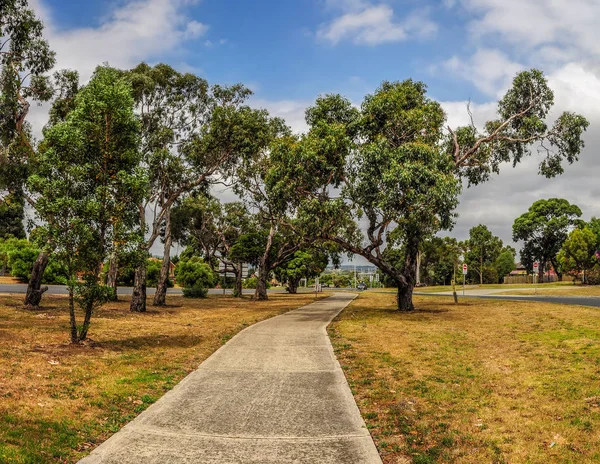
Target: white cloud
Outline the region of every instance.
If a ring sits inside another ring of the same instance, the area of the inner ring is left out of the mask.
[[[547,52],[552,49],[559,52],[568,50],[570,54],[561,56],[562,62],[574,60],[584,60],[596,58],[600,55],[600,30],[597,19],[600,15],[600,2],[592,0],[461,0],[462,5],[476,17],[470,22],[469,29],[475,38],[490,37],[495,40],[500,39],[506,44],[511,46],[520,54],[542,50]]]
[[[284,119],[294,132],[299,134],[307,131],[308,127],[305,120],[305,112],[307,107],[314,103],[295,100],[269,100],[257,98],[252,98],[251,105],[257,108],[263,108],[269,111],[270,115],[279,117]]]
[[[473,83],[479,90],[489,95],[497,96],[505,91],[516,74],[523,66],[510,60],[508,56],[499,50],[489,49],[479,49],[467,60],[454,56],[443,63],[443,69]]]
[[[375,45],[386,43],[402,41],[412,37],[425,38],[433,36],[437,31],[437,26],[427,15],[426,11],[413,12],[401,21],[396,20],[392,7],[385,4],[373,5],[363,2],[342,2],[336,1],[335,4],[340,4],[343,14],[319,29],[317,33],[318,38],[328,41],[334,45],[344,40],[351,39],[355,44]]]
[[[64,30],[57,27],[53,20],[53,13],[43,0],[30,0],[30,4],[45,24],[44,35],[57,55],[56,69],[68,68],[78,70],[82,82],[87,82],[96,67],[105,62],[115,67],[130,68],[142,61],[160,60],[164,55],[177,53],[183,43],[204,36],[209,26],[185,17],[184,8],[197,0],[129,0],[116,9],[112,10],[98,26]],[[28,119],[33,126],[35,137],[40,138],[42,128],[47,120],[49,104],[31,107]],[[180,67],[186,67],[184,62]]]
[[[42,0],[30,1],[36,11],[44,20],[46,28],[44,34],[57,54],[57,69],[64,68],[78,69],[83,81],[88,80],[96,66],[106,61],[114,66],[128,68],[143,60],[158,59],[166,54],[178,51],[178,47],[186,41],[195,39],[205,34],[209,26],[188,18],[183,13],[185,6],[195,2],[188,0],[130,0],[113,10],[99,26],[64,30],[57,28],[52,19],[52,13]]]

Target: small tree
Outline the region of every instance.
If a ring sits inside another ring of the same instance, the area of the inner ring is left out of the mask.
[[[497,273],[499,282],[502,282],[503,277],[509,274],[516,268],[515,262],[516,250],[509,246],[505,246],[495,260],[494,267]]]
[[[558,255],[558,260],[563,270],[568,273],[575,276],[582,274],[582,283],[587,283],[586,276],[586,272],[593,268],[597,264],[598,260],[595,254],[598,243],[597,237],[591,229],[585,227],[582,229],[576,229],[572,231],[564,242],[561,250]]]
[[[78,94],[74,108],[63,121],[45,130],[42,148],[36,159],[35,173],[28,178],[29,188],[35,196],[35,208],[38,216],[45,224],[38,229],[37,238],[41,243],[52,242],[55,246],[54,258],[64,266],[68,279],[71,343],[78,343],[86,339],[93,311],[110,297],[111,289],[99,284],[99,275],[104,261],[118,235],[114,219],[127,217],[128,211],[134,208],[145,188],[145,177],[137,169],[139,162],[139,126],[133,111],[133,100],[130,87],[117,70],[107,67],[99,67],[88,85]],[[78,324],[76,319],[75,302],[84,311],[83,323]]]

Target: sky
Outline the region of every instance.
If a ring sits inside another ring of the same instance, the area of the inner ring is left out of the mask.
[[[567,110],[581,113],[592,123],[585,137],[586,147],[578,163],[567,167],[563,176],[549,180],[537,174],[540,159],[536,155],[517,166],[503,165],[500,175],[482,185],[463,190],[457,223],[449,235],[466,240],[470,228],[483,222],[507,244],[520,248],[512,242],[512,222],[536,200],[557,197],[565,198],[582,209],[584,220],[600,214],[600,156],[600,28],[596,27],[600,11],[599,0],[178,0],[32,0],[28,1],[45,23],[45,36],[57,54],[57,68],[77,69],[85,82],[100,62],[127,69],[142,61],[152,64],[166,62],[181,71],[192,72],[213,83],[230,84],[240,82],[255,91],[250,104],[268,109],[273,115],[282,116],[297,133],[305,130],[304,111],[321,93],[341,93],[357,105],[384,80],[394,81],[411,78],[428,83],[429,96],[441,102],[447,114],[448,125],[455,127],[468,121],[467,105],[470,101],[476,125],[494,117],[497,103],[518,71],[534,67],[544,71],[555,94],[556,107],[550,118]],[[46,119],[47,106],[35,107],[30,119],[38,134]]]

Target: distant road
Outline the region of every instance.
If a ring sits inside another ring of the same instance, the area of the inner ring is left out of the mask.
[[[0,284],[0,293],[25,294],[27,290],[27,284]],[[56,295],[64,295],[68,294],[66,286],[60,285],[49,285],[49,290],[45,293]],[[133,287],[119,287],[117,293],[120,295],[131,295],[133,291]],[[182,293],[180,288],[168,288],[168,294],[181,295]],[[210,289],[209,294],[219,295],[224,293],[222,289]],[[268,291],[271,293],[285,293],[285,289],[274,289]],[[154,295],[155,291],[155,288],[147,288],[147,295]],[[242,291],[245,294],[254,294],[254,289],[246,289]],[[232,294],[232,289],[226,289],[225,294]]]
[[[511,300],[522,301],[532,301],[561,304],[600,307],[600,297],[596,297],[552,296],[544,296],[540,295],[524,296],[496,295],[468,295],[462,296],[461,292],[458,293],[459,302],[461,298]],[[414,295],[433,297],[451,297],[452,293],[425,293],[415,292]]]

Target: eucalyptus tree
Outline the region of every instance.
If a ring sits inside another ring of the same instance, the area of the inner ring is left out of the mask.
[[[326,250],[320,247],[314,247],[309,249],[296,251],[290,259],[275,269],[275,275],[280,282],[286,285],[286,290],[291,294],[296,294],[302,278],[308,279],[320,276],[323,272],[329,263],[329,255]]]
[[[523,241],[524,245],[520,254],[522,263],[532,270],[534,261],[539,261],[539,270],[540,282],[543,282],[544,270],[549,262],[562,281],[562,274],[558,254],[572,229],[584,222],[579,219],[583,213],[579,207],[564,199],[553,198],[545,200],[538,200],[531,205],[527,212],[515,219],[513,226],[513,241]]]
[[[65,121],[67,116],[75,106],[75,98],[79,90],[79,76],[77,72],[72,70],[61,70],[54,73],[52,82],[54,98],[52,105],[49,112],[49,119],[44,129],[48,129],[57,124]],[[52,241],[48,241],[41,245],[39,253],[34,263],[28,285],[24,302],[24,306],[32,308],[39,306],[43,293],[49,288],[46,286],[42,287],[42,281],[54,244]],[[33,155],[31,161],[28,165],[29,174],[34,174],[36,168],[35,157]],[[32,208],[35,208],[35,202],[31,196],[24,194],[28,202]]]
[[[486,225],[480,224],[470,229],[469,234],[469,238],[466,243],[467,251],[466,249],[465,260],[471,270],[478,275],[480,284],[484,284],[484,273],[486,269],[492,268],[496,260],[502,251],[503,243],[501,239],[493,234]]]
[[[5,194],[0,201],[0,238],[10,235],[22,238],[26,236],[23,225],[25,196],[23,192],[23,184],[27,176],[27,167],[32,151],[31,131],[27,121],[31,103],[35,101],[46,101],[52,97],[52,91],[46,74],[55,64],[55,54],[50,49],[48,42],[43,37],[43,25],[29,6],[27,0],[3,0],[0,4],[0,192],[4,190]]]
[[[586,118],[573,113],[562,113],[550,128],[545,122],[555,98],[541,71],[533,70],[518,74],[504,97],[499,101],[496,118],[486,123],[481,131],[473,124],[455,129],[445,126],[445,115],[439,103],[427,97],[425,84],[409,80],[401,82],[384,82],[373,95],[367,95],[359,111],[340,95],[320,96],[313,107],[307,110],[308,133],[289,149],[293,163],[280,175],[320,223],[321,237],[336,242],[352,253],[362,256],[386,274],[398,287],[398,310],[413,310],[412,293],[416,280],[417,257],[422,240],[453,225],[462,179],[470,186],[487,181],[492,173],[498,173],[502,163],[517,164],[535,148],[543,154],[539,172],[549,178],[561,174],[564,162],[575,162],[584,145],[582,136],[588,125]],[[398,254],[387,251],[402,247],[402,264],[393,264]],[[366,235],[361,232],[361,223],[366,229]]]
[[[243,263],[232,258],[231,253],[232,248],[243,234],[247,234],[256,229],[255,219],[250,213],[243,202],[237,202],[221,203],[218,199],[205,195],[194,195],[188,197],[172,211],[172,218],[173,236],[176,241],[185,245],[196,255],[201,255],[212,267],[213,271],[218,271],[218,263],[222,264],[224,273],[231,269],[237,278],[233,294],[237,297],[242,297],[243,271]]]
[[[271,120],[269,126],[264,127],[270,143],[243,164],[237,173],[238,181],[234,189],[244,201],[256,213],[259,227],[256,231],[241,238],[232,249],[231,254],[236,260],[248,262],[258,267],[258,273],[255,300],[267,300],[267,281],[270,273],[293,258],[294,254],[319,238],[317,224],[310,210],[306,209],[297,201],[298,193],[294,179],[294,173],[283,177],[282,174],[295,166],[297,153],[291,148],[298,145],[298,140],[281,121],[275,118]]]
[[[86,339],[93,311],[107,300],[111,292],[110,288],[99,284],[99,272],[116,239],[128,242],[130,237],[114,224],[130,220],[130,233],[135,233],[132,211],[136,211],[138,201],[145,191],[147,178],[140,168],[139,135],[139,123],[134,113],[134,103],[130,85],[119,71],[108,67],[99,67],[86,87],[77,94],[73,108],[62,122],[58,122],[44,131],[44,140],[35,161],[36,170],[28,179],[29,189],[35,197],[35,212],[43,224],[36,231],[36,238],[42,243],[50,242],[54,244],[53,258],[64,266],[68,279],[71,343],[78,343]],[[82,324],[77,323],[75,303],[84,311]]]
[[[142,313],[146,309],[145,258],[157,238],[162,234],[164,238],[163,266],[153,304],[165,304],[166,289],[172,240],[171,227],[171,211],[174,205],[184,197],[199,188],[207,189],[212,184],[227,182],[231,179],[239,161],[262,149],[265,142],[262,132],[269,115],[264,111],[251,109],[245,102],[252,92],[241,85],[226,87],[215,85],[211,87],[202,79],[191,74],[182,74],[163,64],[151,67],[143,63],[129,72],[137,108],[142,123],[142,143],[143,163],[150,175],[150,187],[144,200],[138,205],[140,226],[149,233],[139,248],[139,255],[130,310]],[[146,221],[147,207],[152,209],[150,221]]]

